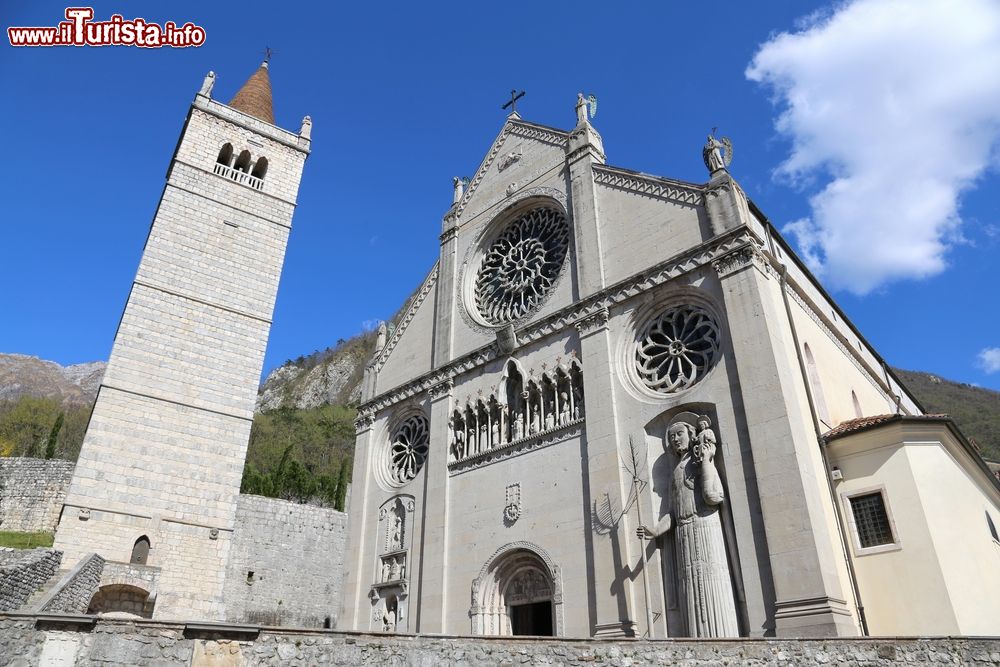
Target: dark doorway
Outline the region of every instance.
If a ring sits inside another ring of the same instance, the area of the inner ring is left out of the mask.
[[[548,636],[554,636],[552,620],[553,611],[551,601],[511,606],[510,611],[511,626],[513,635]]]

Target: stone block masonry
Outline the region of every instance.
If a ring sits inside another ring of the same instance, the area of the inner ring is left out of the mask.
[[[87,612],[92,597],[99,587],[105,562],[98,554],[92,554],[79,563],[52,589],[46,598],[38,603],[37,609],[44,613],[68,613],[83,614]]]
[[[340,606],[347,516],[335,510],[251,495],[240,495],[237,500],[236,523],[232,549],[227,569],[224,593],[227,620],[231,622],[281,626],[310,627],[332,627]]]
[[[20,550],[0,548],[0,611],[14,610],[23,606],[30,596],[55,574],[61,561],[62,556],[61,552],[49,549],[41,548],[30,550]],[[0,658],[4,654],[0,650]]]
[[[74,471],[74,462],[55,459],[50,460],[27,458],[0,458],[0,531],[25,532],[53,532],[58,522],[60,509]]]
[[[99,665],[110,667],[152,664],[161,666],[272,665],[276,666],[353,665],[441,665],[453,667],[542,665],[572,667],[662,665],[687,665],[695,667],[718,667],[724,665],[783,666],[820,664],[875,667],[921,664],[1000,665],[1000,639],[943,637],[927,638],[747,639],[725,640],[615,640],[392,635],[273,629],[239,628],[242,632],[216,632],[182,624],[150,621],[98,620],[93,628],[62,624],[29,616],[11,614],[0,618],[0,662],[21,667],[40,665]]]

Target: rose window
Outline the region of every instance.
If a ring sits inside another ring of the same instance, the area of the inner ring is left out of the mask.
[[[414,478],[420,470],[427,458],[429,441],[429,432],[427,420],[423,415],[413,415],[401,423],[396,429],[389,444],[388,471],[389,481],[395,486],[401,486]]]
[[[636,367],[641,381],[648,388],[659,393],[668,394],[682,390],[698,382],[716,359],[719,349],[720,332],[714,318],[706,311],[696,306],[686,305],[671,308],[650,320],[639,335],[635,356]]]
[[[569,238],[569,226],[563,213],[555,208],[539,207],[524,214],[508,225],[501,235],[490,246],[485,253],[474,286],[475,301],[480,314],[491,324],[498,325],[521,318],[538,306],[556,281],[568,250]]]

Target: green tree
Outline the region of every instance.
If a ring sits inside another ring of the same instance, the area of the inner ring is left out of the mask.
[[[336,495],[334,505],[335,509],[341,511],[345,511],[346,500],[348,487],[350,480],[352,461],[350,457],[345,457],[341,462],[336,488]]]
[[[64,413],[60,412],[55,421],[49,434],[45,451],[45,459],[51,459],[55,456],[58,436],[64,422]]]

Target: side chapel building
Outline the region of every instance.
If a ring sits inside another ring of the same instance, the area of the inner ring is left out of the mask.
[[[711,137],[703,152],[710,181],[700,185],[608,166],[602,140],[580,95],[575,128],[568,132],[531,123],[512,112],[467,188],[456,178],[454,203],[443,218],[440,256],[393,331],[383,329],[366,375],[357,437],[341,629],[456,634],[590,636],[788,636],[1000,633],[1000,486],[964,437],[944,416],[927,415],[728,173],[731,145]]]

